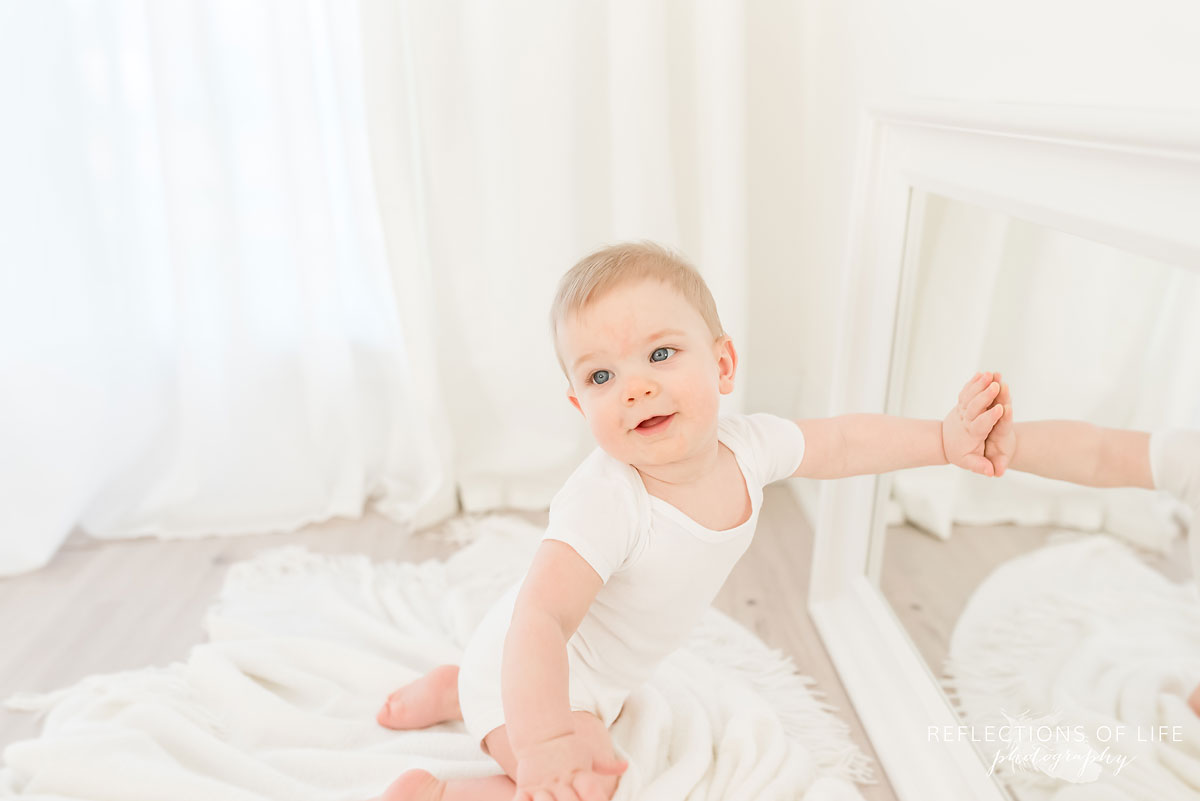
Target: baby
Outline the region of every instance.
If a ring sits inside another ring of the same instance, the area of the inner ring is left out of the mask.
[[[524,579],[491,607],[468,645],[461,666],[443,665],[389,696],[377,719],[393,730],[420,728],[459,718],[504,773],[480,779],[440,781],[424,770],[407,770],[383,793],[384,800],[473,798],[503,801],[603,801],[612,797],[626,765],[614,753],[608,731],[625,700],[673,649],[681,647],[753,537],[765,484],[788,477],[828,479],[948,463],[989,476],[1014,468],[1099,486],[1152,486],[1145,434],[1101,430],[1083,423],[1041,422],[1014,427],[1006,387],[991,373],[979,373],[963,386],[955,406],[942,422],[865,414],[793,421],[768,414],[719,415],[719,396],[733,391],[738,357],[701,275],[678,256],[649,242],[608,247],[583,259],[561,279],[551,312],[552,332],[570,403],[584,416],[598,445],[569,478],[551,502],[548,527]]]

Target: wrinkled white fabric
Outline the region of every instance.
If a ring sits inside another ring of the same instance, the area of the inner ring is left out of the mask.
[[[1061,757],[1057,776],[1041,770],[1014,771],[1012,759],[1001,759],[997,772],[1014,784],[1019,801],[1066,801],[1113,798],[1128,801],[1192,801],[1200,797],[1200,719],[1187,707],[1186,698],[1200,682],[1200,593],[1191,581],[1176,585],[1145,564],[1124,544],[1110,536],[1064,533],[1049,545],[1002,564],[976,589],[955,627],[946,666],[946,687],[962,706],[964,719],[982,739],[988,725],[1002,726],[1012,717],[1070,730],[1077,726],[1082,738],[1054,735],[1036,743]],[[988,764],[1009,750],[996,731],[990,741],[981,743]],[[1153,732],[1160,726],[1169,727],[1168,739],[1155,739]],[[1106,760],[1086,761],[1107,749]],[[1130,759],[1122,767],[1117,757]]]
[[[454,663],[487,606],[525,569],[539,540],[541,530],[519,519],[496,517],[478,520],[477,540],[444,562],[372,564],[362,556],[320,556],[295,547],[271,551],[233,567],[206,623],[211,642],[195,647],[185,663],[94,677],[55,693],[14,698],[9,705],[46,712],[42,736],[7,747],[0,775],[0,797],[97,801],[157,801],[165,796],[188,801],[350,801],[378,794],[405,769],[422,767],[443,778],[486,776],[500,772],[458,721],[412,732],[391,732],[375,724],[375,714],[387,693],[441,663]],[[809,680],[743,628],[714,610],[705,617],[685,647],[670,655],[650,681],[631,696],[612,733],[618,753],[631,761],[617,793],[617,799],[715,801],[782,799],[862,801],[852,779],[866,777],[867,761],[848,737],[846,726],[812,695]]]

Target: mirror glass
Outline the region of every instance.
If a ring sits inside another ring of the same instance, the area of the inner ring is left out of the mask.
[[[1012,471],[992,479],[944,465],[882,475],[869,573],[964,725],[953,731],[928,731],[928,739],[969,739],[1006,793],[1016,799],[1200,799],[1200,720],[1186,702],[1200,684],[1200,599],[1185,537],[1191,510],[1167,493],[1134,488],[1098,489]],[[978,370],[998,371],[1011,388],[1015,421],[1076,420],[1106,427],[1152,431],[1168,427],[1200,428],[1200,269],[1163,263],[981,207],[927,193],[913,192],[887,413],[940,421],[953,406],[964,383]]]

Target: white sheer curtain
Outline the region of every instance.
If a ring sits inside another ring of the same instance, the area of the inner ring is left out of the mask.
[[[43,564],[76,523],[94,537],[188,536],[288,529],[335,515],[359,515],[366,499],[397,520],[431,514],[448,462],[436,443],[442,414],[414,388],[431,377],[414,372],[404,328],[428,322],[401,318],[394,299],[403,273],[388,269],[369,164],[356,7],[351,4],[270,2],[7,4],[4,39],[7,110],[2,308],[3,360],[0,572],[27,570]]]
[[[375,0],[365,5],[368,97],[381,196],[386,200],[399,184],[388,167],[402,163],[401,147],[417,147],[425,184],[425,224],[431,253],[437,361],[455,441],[454,474],[463,508],[543,507],[593,444],[579,413],[565,401],[566,384],[554,359],[546,321],[557,278],[580,256],[608,242],[647,238],[681,249],[696,262],[715,294],[724,323],[737,343],[745,342],[745,64],[743,13],[736,4],[620,0],[606,3],[519,2],[486,3],[457,0],[409,3]],[[404,213],[385,215],[385,231],[405,225]],[[725,399],[732,410],[742,402],[738,393]]]
[[[75,525],[94,537],[183,536],[285,530],[373,506],[396,520],[420,526],[463,508],[542,507],[591,445],[585,426],[566,402],[544,321],[556,279],[583,252],[614,240],[649,237],[686,251],[703,268],[734,339],[744,339],[744,116],[742,18],[734,5],[615,2],[606,4],[255,0],[251,2],[5,4],[0,11],[0,80],[5,106],[0,169],[0,575],[44,565]]]
[[[966,379],[978,369],[999,370],[1012,388],[1016,420],[1080,419],[1104,426],[1147,430],[1169,426],[1200,427],[1200,316],[1200,274],[960,202],[926,194],[924,200],[920,267],[902,406],[904,415],[941,419]],[[1139,490],[1096,490],[1021,473],[1006,474],[999,482],[951,468],[923,468],[893,475],[895,497],[909,521],[937,535],[949,537],[952,522],[1046,524],[1112,531],[1147,546],[1162,547],[1177,530],[1171,501]]]

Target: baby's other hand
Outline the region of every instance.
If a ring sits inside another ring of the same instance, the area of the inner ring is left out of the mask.
[[[605,776],[618,776],[626,770],[628,763],[618,759],[610,753],[599,753],[596,749],[597,744],[584,741],[576,732],[555,738],[527,749],[518,755],[516,791],[512,801],[541,801],[546,798],[560,801],[609,801],[615,790],[615,783],[605,780]]]
[[[984,372],[971,379],[960,392],[957,404],[943,420],[942,429],[943,448],[947,461],[960,467],[987,476],[999,475],[995,466],[987,456],[986,443],[989,435],[1001,418],[1008,415],[1011,425],[1011,415],[1003,404],[996,402],[1001,389],[999,381],[993,380],[993,372]]]
[[[1000,373],[996,373],[993,380],[1001,386],[995,402],[1003,405],[1003,414],[986,437],[984,456],[992,463],[995,477],[1000,477],[1006,471],[1014,456],[1016,445],[1016,438],[1012,403],[1009,385],[1002,381]]]

